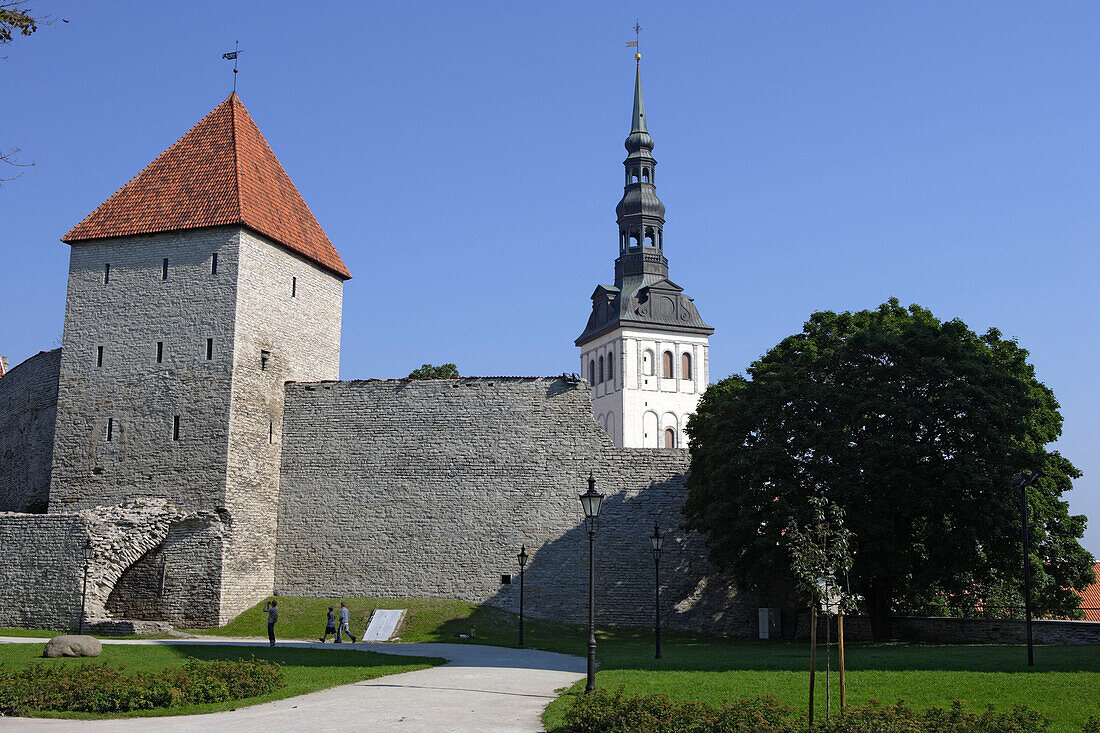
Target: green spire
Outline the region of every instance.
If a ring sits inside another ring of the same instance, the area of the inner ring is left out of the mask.
[[[644,103],[642,95],[640,77],[640,61],[637,65],[633,113],[632,132],[647,132],[645,117]]]

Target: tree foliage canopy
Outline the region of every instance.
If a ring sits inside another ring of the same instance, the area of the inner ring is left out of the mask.
[[[0,3],[0,46],[10,43],[15,35],[29,36],[37,30],[37,24],[45,19],[33,17],[31,9],[26,7],[26,0],[5,0]]]
[[[720,568],[731,568],[745,587],[773,587],[779,578],[791,579],[785,528],[806,526],[813,518],[810,497],[819,496],[843,508],[852,539],[851,591],[861,596],[878,637],[887,633],[890,612],[992,613],[994,604],[1018,604],[1022,580],[1020,504],[1009,482],[1016,471],[1041,470],[1045,476],[1028,491],[1034,608],[1041,614],[1074,614],[1079,598],[1069,590],[1091,583],[1091,556],[1079,545],[1087,519],[1071,515],[1061,496],[1081,473],[1065,458],[1045,447],[1060,436],[1062,421],[1053,393],[1036,379],[1026,351],[994,329],[979,337],[959,320],[942,322],[920,306],[903,307],[893,300],[872,311],[813,314],[801,333],[788,337],[748,368],[748,377],[732,376],[707,389],[689,426],[692,463],[685,514],[688,526],[706,533],[711,559]]]
[[[442,364],[444,365],[435,366],[431,364],[424,364],[420,367],[412,371],[408,376],[409,379],[435,379],[456,378],[460,377],[457,367],[454,363]]]

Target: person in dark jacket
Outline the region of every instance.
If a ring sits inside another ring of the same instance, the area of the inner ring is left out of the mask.
[[[319,640],[323,643],[327,641],[328,634],[336,635],[337,631],[334,609],[331,605],[328,609],[327,620],[325,631],[323,636]]]
[[[263,609],[268,615],[268,624],[267,624],[270,646],[274,647],[276,642],[274,629],[278,619],[277,601],[272,600],[265,603]]]

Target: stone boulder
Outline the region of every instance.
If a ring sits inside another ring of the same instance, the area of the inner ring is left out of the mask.
[[[82,635],[61,635],[50,639],[44,649],[43,656],[48,658],[69,657],[98,657],[102,651],[102,645],[100,641],[90,636]]]

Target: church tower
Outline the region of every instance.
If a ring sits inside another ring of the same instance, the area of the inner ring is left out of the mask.
[[[693,302],[678,285],[668,279],[668,263],[664,251],[665,207],[656,195],[654,141],[648,133],[640,79],[640,56],[637,59],[632,128],[625,142],[625,191],[616,209],[619,234],[619,252],[615,264],[615,285],[598,285],[592,295],[592,311],[585,330],[574,342],[581,350],[581,372],[591,385],[592,403],[597,419],[619,447],[684,448],[688,446],[683,430],[708,382],[708,337],[715,330],[702,320]]]

